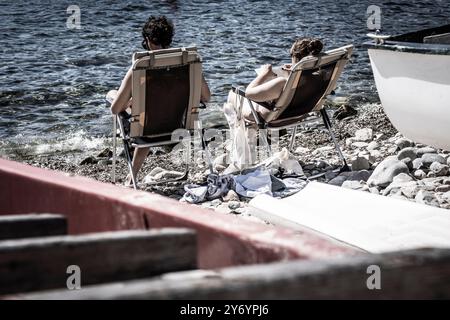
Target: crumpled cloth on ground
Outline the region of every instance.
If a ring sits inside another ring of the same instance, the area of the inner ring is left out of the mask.
[[[234,177],[235,185],[235,191],[240,195],[249,198],[257,197],[257,195],[264,194],[275,197],[285,197],[301,190],[306,186],[307,182],[299,178],[290,178],[280,179],[270,174],[269,170],[263,166],[262,166],[252,170],[246,170],[247,174],[242,174]]]
[[[300,178],[290,178],[280,179],[270,174],[269,170],[263,166],[255,168],[244,170],[242,174],[237,176],[229,175],[223,175],[211,174],[207,176],[207,185],[188,184],[184,186],[185,193],[182,200],[191,203],[199,203],[216,199],[225,196],[229,190],[233,190],[241,196],[248,198],[252,198],[262,194],[266,194],[270,196],[282,198],[293,194],[303,189],[306,185],[307,181]]]
[[[207,178],[207,184],[204,186],[193,184],[188,184],[184,186],[185,193],[182,200],[191,203],[201,203],[201,202],[213,200],[226,195],[230,189],[234,189],[234,180],[232,175],[225,175],[209,174]]]
[[[172,179],[181,178],[184,174],[184,172],[172,171],[164,169],[160,167],[157,167],[153,169],[143,178],[143,183],[148,184],[150,184],[154,182],[160,181],[164,179]]]

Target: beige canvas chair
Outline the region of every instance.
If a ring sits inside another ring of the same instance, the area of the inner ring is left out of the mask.
[[[175,144],[180,142],[174,134],[179,129],[193,130],[199,114],[201,90],[202,60],[195,47],[186,48],[166,49],[144,52],[138,52],[133,55],[132,75],[132,103],[131,114],[124,112],[120,113],[114,120],[114,136],[118,130],[115,126],[119,125],[119,135],[122,139],[125,153],[134,188],[137,188],[138,183],[132,169],[132,148],[141,148]],[[186,153],[186,163],[184,175],[178,178],[167,180],[159,182],[167,182],[186,178],[189,168],[189,149]],[[116,147],[114,138],[113,165],[113,181],[115,179]]]
[[[263,115],[256,112],[252,101],[247,98],[254,118],[246,121],[249,126],[256,125],[259,129],[274,130],[293,128],[289,149],[292,149],[298,125],[308,116],[312,113],[320,113],[324,123],[334,143],[336,149],[343,163],[342,170],[349,170],[348,166],[333,133],[331,129],[331,122],[323,105],[326,98],[334,89],[345,65],[349,59],[353,49],[353,45],[348,45],[343,47],[328,51],[318,56],[309,56],[304,58],[299,62],[293,66],[283,90],[275,105],[269,105],[262,103],[257,103],[271,110]],[[270,149],[265,130],[259,130],[262,135],[267,147]],[[245,92],[233,86],[233,91],[241,96],[245,97]]]

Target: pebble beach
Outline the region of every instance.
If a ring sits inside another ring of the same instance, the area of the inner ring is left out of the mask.
[[[379,104],[370,104],[358,110],[356,114],[339,120],[333,119],[333,130],[348,163],[352,170],[340,173],[335,171],[342,165],[329,135],[320,121],[310,122],[297,131],[291,154],[297,159],[307,177],[318,176],[317,181],[364,192],[368,192],[383,196],[392,197],[450,210],[450,156],[449,152],[416,143],[402,136],[391,124]],[[66,161],[64,157],[56,155],[47,155],[23,161],[31,165],[61,171],[71,175],[83,176],[111,184],[112,151],[107,148],[96,152],[77,163]],[[185,191],[183,187],[186,183],[204,183],[209,172],[207,164],[199,152],[190,170],[187,181],[156,185],[145,185],[143,190],[160,194],[180,201]],[[184,164],[176,154],[168,148],[153,148],[139,175],[140,181],[151,171],[165,168],[170,172],[183,170]],[[248,213],[247,204],[250,199],[241,197],[232,190],[224,197],[202,203],[200,206],[253,219]],[[123,155],[118,157],[116,168],[116,184],[123,186],[123,182],[128,172]],[[222,163],[224,157],[217,157],[214,161],[214,167],[219,173],[226,167],[226,163]],[[286,147],[289,143],[290,135],[280,136],[280,147]],[[329,106],[331,110],[335,110],[341,106],[335,104]]]

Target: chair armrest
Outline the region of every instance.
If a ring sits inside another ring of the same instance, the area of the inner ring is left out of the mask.
[[[245,91],[242,90],[235,86],[232,86],[232,91],[236,94],[243,97],[248,100],[251,111],[252,114],[259,129],[263,129],[267,128],[267,123],[263,120],[261,119],[259,115],[256,111],[253,105],[253,103],[254,101],[245,96]]]

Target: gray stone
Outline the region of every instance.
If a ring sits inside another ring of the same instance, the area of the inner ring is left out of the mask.
[[[420,190],[420,187],[416,184],[411,184],[401,187],[400,189],[403,195],[405,195],[407,198],[414,199],[417,194]]]
[[[374,159],[378,159],[382,157],[383,156],[381,152],[382,151],[376,150],[370,150],[370,154]]]
[[[348,176],[342,174],[338,176],[329,181],[328,184],[338,186],[342,186],[343,183],[347,180]]]
[[[98,161],[95,157],[91,156],[88,157],[82,160],[79,164],[79,165],[96,164]]]
[[[354,142],[350,145],[353,147],[358,148],[366,148],[368,145],[368,143],[364,142],[356,141],[358,142]]]
[[[106,148],[102,150],[97,156],[97,157],[102,158],[111,158],[113,156],[113,152],[108,148]]]
[[[396,183],[403,183],[413,181],[415,180],[408,174],[406,173],[400,173],[393,178],[393,182]]]
[[[351,189],[355,190],[359,190],[363,189],[364,185],[361,182],[357,181],[352,181],[346,180],[342,185],[342,187]]]
[[[427,177],[432,178],[436,177],[436,174],[434,172],[430,171],[427,173]]]
[[[378,149],[380,146],[380,144],[378,142],[374,141],[373,141],[369,143],[367,147],[367,150],[371,151],[374,150]]]
[[[371,172],[367,170],[362,170],[360,171],[353,171],[348,175],[347,176],[347,180],[354,181],[367,181],[369,178],[371,174]]]
[[[423,163],[421,159],[419,158],[415,159],[414,159],[412,163],[413,167],[413,169],[419,169],[423,167]]]
[[[411,170],[413,169],[413,164],[411,159],[407,157],[408,158],[404,158],[400,160],[405,163],[410,171]]]
[[[436,187],[435,191],[438,192],[446,192],[450,191],[450,185],[441,185],[437,187]]]
[[[420,190],[415,197],[415,201],[418,203],[435,206],[439,207],[439,203],[436,198],[435,198],[433,193],[428,191]]]
[[[107,166],[111,164],[112,164],[112,160],[106,159],[101,159],[103,160],[99,160],[97,163],[98,166]]]
[[[421,158],[424,165],[428,167],[429,166],[434,162],[437,162],[442,164],[446,164],[445,158],[437,154],[429,153],[425,153],[427,154],[423,154]]]
[[[372,140],[373,138],[373,133],[372,129],[368,128],[362,128],[364,129],[360,129],[355,132],[355,140],[358,141],[368,142]]]
[[[404,138],[400,138],[395,141],[395,143],[398,147],[401,150],[405,148],[413,146],[414,144],[411,140]]]
[[[435,173],[436,176],[444,176],[448,173],[449,169],[450,168],[446,165],[442,164],[438,162],[433,162],[430,166],[430,170]]]
[[[338,176],[339,173],[338,172],[328,171],[325,174],[325,178],[328,182],[329,181],[333,179]]]
[[[450,167],[450,157],[447,157],[447,165],[449,165]]]
[[[233,190],[229,190],[227,194],[223,197],[223,201],[225,202],[234,201],[238,201],[240,200],[238,194]]]
[[[370,177],[368,181],[369,186],[383,186],[381,187],[387,186],[393,181],[394,177],[401,173],[409,173],[409,169],[403,162],[396,159],[392,157],[388,157],[379,164],[375,169]]]
[[[211,201],[211,206],[215,207],[219,206],[222,202],[220,199],[215,199]]]
[[[315,165],[318,169],[323,169],[328,166],[330,165],[326,162],[322,160],[318,160]]]
[[[442,182],[442,184],[449,185],[450,185],[450,178],[444,178]]]
[[[373,194],[377,194],[377,195],[379,194],[379,190],[375,187],[371,187],[370,189],[369,187],[369,192]]]
[[[417,157],[421,157],[423,155],[428,153],[432,154],[437,152],[437,150],[433,148],[429,147],[423,147],[418,149],[417,148],[416,155],[417,153]]]
[[[368,160],[364,157],[357,157],[356,159],[352,161],[351,165],[352,171],[355,171],[366,170],[370,168],[370,164]]]
[[[417,157],[416,151],[415,148],[411,147],[408,147],[401,150],[400,151],[397,156],[398,159],[401,160],[405,158],[409,158],[412,160],[416,159]]]
[[[414,177],[416,177],[418,179],[422,179],[426,177],[426,173],[423,170],[419,169],[417,170],[415,170],[414,173]]]
[[[450,201],[450,191],[449,192],[445,192],[444,195],[443,193],[441,197],[447,201]]]
[[[240,207],[241,206],[239,201],[230,201],[228,204],[228,208],[232,210],[234,210]]]
[[[398,148],[397,146],[392,146],[394,147],[391,147],[388,149],[388,153],[391,154],[393,154],[397,152]]]

